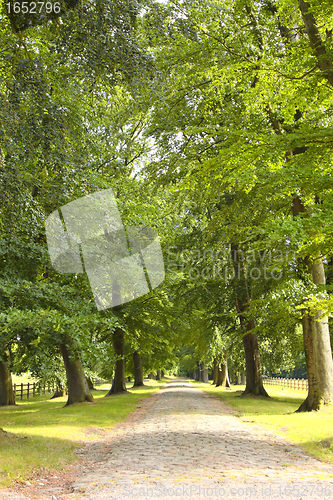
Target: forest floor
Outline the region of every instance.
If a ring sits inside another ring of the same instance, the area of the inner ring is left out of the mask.
[[[281,435],[242,419],[236,411],[219,399],[201,391],[184,380],[176,379],[168,382],[164,388],[138,405],[138,409],[124,421],[78,450],[79,461],[68,467],[68,471],[44,474],[33,484],[18,485],[0,491],[0,500],[115,500],[151,498],[186,500],[240,498],[324,499],[333,499],[333,465],[312,457]]]

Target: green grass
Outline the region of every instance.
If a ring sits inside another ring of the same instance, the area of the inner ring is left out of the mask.
[[[132,383],[126,384],[131,393],[104,398],[110,386],[106,385],[99,386],[97,391],[93,391],[95,403],[83,403],[64,407],[67,397],[52,399],[47,394],[35,397],[28,400],[18,401],[18,406],[0,407],[0,426],[5,432],[0,431],[0,486],[7,486],[13,480],[22,481],[32,477],[34,473],[43,470],[60,469],[73,462],[78,458],[74,450],[83,443],[87,443],[93,439],[99,434],[103,434],[104,430],[112,428],[116,423],[122,421],[132,412],[136,410],[139,401],[150,396],[165,384],[165,380],[159,382],[151,380],[145,382],[146,386],[132,389]]]
[[[322,460],[333,462],[333,407],[325,407],[318,412],[294,413],[306,397],[307,392],[276,386],[269,386],[265,387],[271,398],[247,396],[241,397],[244,386],[232,386],[230,390],[222,387],[217,388],[209,384],[191,381],[198,387],[208,393],[219,397],[236,410],[238,415],[246,421],[253,422],[284,436],[290,441],[297,444],[310,454]]]

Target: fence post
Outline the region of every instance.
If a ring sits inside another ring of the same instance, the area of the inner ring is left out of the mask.
[[[27,386],[27,399],[29,399],[29,395],[30,383],[28,383]]]
[[[14,383],[14,390],[13,388],[14,396],[14,404],[16,404],[16,383]]]
[[[23,400],[23,383],[21,383],[21,400]]]
[[[35,390],[36,384],[34,381],[33,386],[33,397],[35,397]]]

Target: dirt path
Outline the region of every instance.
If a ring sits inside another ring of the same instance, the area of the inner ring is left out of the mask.
[[[62,486],[51,478],[37,490],[28,488],[10,496],[0,496],[1,500],[25,500],[34,498],[53,500],[113,500],[158,498],[162,500],[190,500],[235,498],[240,499],[245,498],[326,499],[333,499],[333,466],[310,457],[282,437],[264,429],[245,422],[234,415],[232,410],[221,401],[206,394],[182,380],[169,382],[159,393],[142,403],[142,407],[125,422],[120,424],[99,442],[85,447],[80,452],[82,459],[79,467],[63,478]]]

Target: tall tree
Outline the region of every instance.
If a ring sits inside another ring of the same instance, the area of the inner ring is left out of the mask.
[[[219,203],[220,191],[238,193],[238,200],[225,208],[210,227],[231,242],[242,227],[242,239],[258,247],[257,240],[261,241],[261,248],[279,249],[288,242],[297,255],[299,271],[302,259],[308,262],[307,270],[312,279],[308,289],[312,299],[304,309],[304,337],[313,339],[313,350],[308,358],[318,375],[311,375],[317,395],[305,402],[301,409],[315,409],[332,400],[332,357],[327,324],[319,308],[311,310],[310,302],[320,300],[319,292],[324,283],[324,269],[320,263],[322,255],[330,253],[332,198],[327,182],[333,154],[329,145],[331,135],[330,88],[322,82],[330,82],[331,22],[332,6],[325,2],[299,2],[299,12],[290,3],[272,2],[249,2],[241,0],[222,6],[213,2],[205,10],[194,2],[176,3],[157,7],[145,16],[147,27],[154,19],[158,26],[155,37],[147,33],[147,43],[154,44],[154,56],[165,81],[159,80],[159,92],[156,96],[150,132],[159,146],[160,160],[149,164],[149,176],[157,181],[177,183],[180,191],[188,190],[196,195],[196,203],[205,200],[210,212],[214,202]],[[304,39],[304,26],[308,32],[309,44]],[[295,264],[285,261],[286,269]],[[294,215],[289,208],[294,203]],[[297,201],[300,210],[295,212]],[[256,212],[261,217],[251,217]]]
[[[95,146],[91,106],[103,95],[104,111],[108,108],[109,97],[117,86],[136,85],[137,76],[151,72],[151,58],[141,50],[136,32],[136,19],[141,7],[130,0],[115,2],[106,0],[93,5],[70,2],[62,3],[60,12],[23,16],[15,10],[12,3],[7,4],[0,19],[0,37],[3,48],[0,64],[0,101],[1,105],[0,148],[1,259],[0,270],[1,309],[9,313],[18,297],[23,317],[26,310],[49,308],[63,313],[65,323],[67,314],[77,315],[79,311],[72,307],[82,290],[67,285],[65,277],[55,277],[47,255],[44,227],[45,218],[54,210],[78,197],[101,187],[94,179],[98,169],[94,163],[103,151],[101,141]],[[57,338],[57,347],[61,346],[68,376],[69,394],[68,403],[86,400],[85,379],[78,351],[73,332],[66,331],[66,339]],[[31,289],[38,300],[33,305],[28,295],[24,301],[19,288]],[[73,293],[71,307],[60,302],[63,289]],[[1,341],[1,359],[5,362],[7,346]],[[2,387],[7,387],[9,363]],[[87,283],[83,283],[83,294],[89,294]],[[90,296],[85,304],[85,310],[89,312]],[[57,293],[54,284],[58,281]],[[58,301],[53,297],[58,293]],[[45,300],[40,299],[44,292]],[[5,376],[3,369],[0,376]]]

